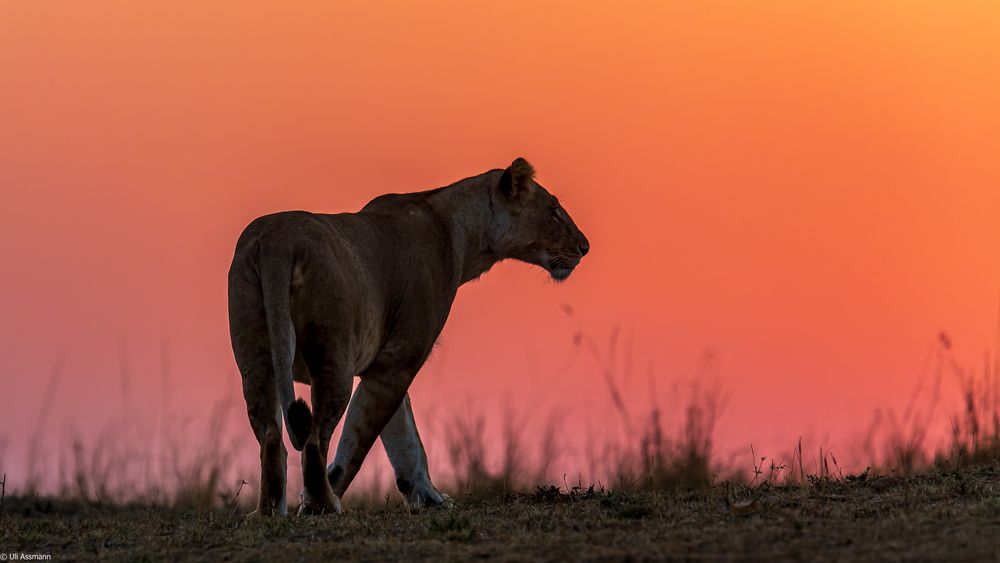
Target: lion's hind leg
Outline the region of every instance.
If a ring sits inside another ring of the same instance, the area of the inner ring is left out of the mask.
[[[247,263],[246,249],[238,250],[229,279],[229,308],[230,334],[235,358],[241,375],[249,422],[260,447],[261,474],[256,514],[262,516],[286,513],[286,463],[287,455],[282,436],[282,415],[277,398],[273,363],[265,313],[258,279],[251,265]]]
[[[335,428],[342,418],[350,399],[353,377],[347,370],[345,361],[339,360],[334,351],[324,345],[306,344],[304,354],[311,376],[311,393],[313,412],[313,424],[302,454],[303,482],[304,486],[303,501],[299,508],[299,514],[339,513],[342,509],[339,497],[334,494],[326,474],[327,459],[331,437]],[[335,340],[323,338],[324,344]]]
[[[286,468],[287,452],[282,439],[282,413],[278,406],[274,382],[273,370],[269,354],[263,354],[256,357],[251,354],[240,354],[241,351],[249,351],[237,346],[237,351],[242,378],[243,391],[247,406],[248,417],[253,431],[260,447],[260,460],[261,464],[260,485],[256,514],[262,516],[286,513]]]

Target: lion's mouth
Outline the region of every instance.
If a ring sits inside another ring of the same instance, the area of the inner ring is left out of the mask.
[[[549,260],[546,265],[546,269],[554,280],[559,281],[563,281],[569,277],[580,262],[581,256],[558,256]]]

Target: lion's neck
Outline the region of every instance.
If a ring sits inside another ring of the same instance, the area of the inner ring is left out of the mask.
[[[495,174],[487,173],[457,183],[436,192],[428,199],[428,203],[448,227],[450,241],[460,285],[477,278],[487,271],[496,263],[505,258],[501,249],[496,248],[492,241],[496,238],[494,233],[496,229],[491,190]]]

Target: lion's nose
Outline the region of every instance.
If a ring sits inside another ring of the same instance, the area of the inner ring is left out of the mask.
[[[578,249],[581,257],[585,256],[589,252],[590,248],[589,241],[585,237],[581,237],[581,241],[579,244]]]

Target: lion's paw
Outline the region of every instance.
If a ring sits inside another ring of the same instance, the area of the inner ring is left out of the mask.
[[[447,495],[439,493],[432,485],[425,487],[418,487],[409,493],[404,495],[404,500],[408,508],[413,511],[418,511],[424,509],[441,509],[450,510],[456,506],[455,502]]]
[[[264,520],[268,518],[275,517],[287,516],[287,513],[283,504],[279,507],[263,507],[259,505],[255,510],[243,516],[243,521],[249,523]]]
[[[297,515],[312,515],[335,514],[339,514],[343,513],[342,505],[338,496],[331,494],[331,498],[325,502],[321,502],[315,499],[304,498],[298,509]]]
[[[442,500],[435,508],[446,510],[451,510],[457,508],[457,503],[449,495],[445,494],[441,494]]]

